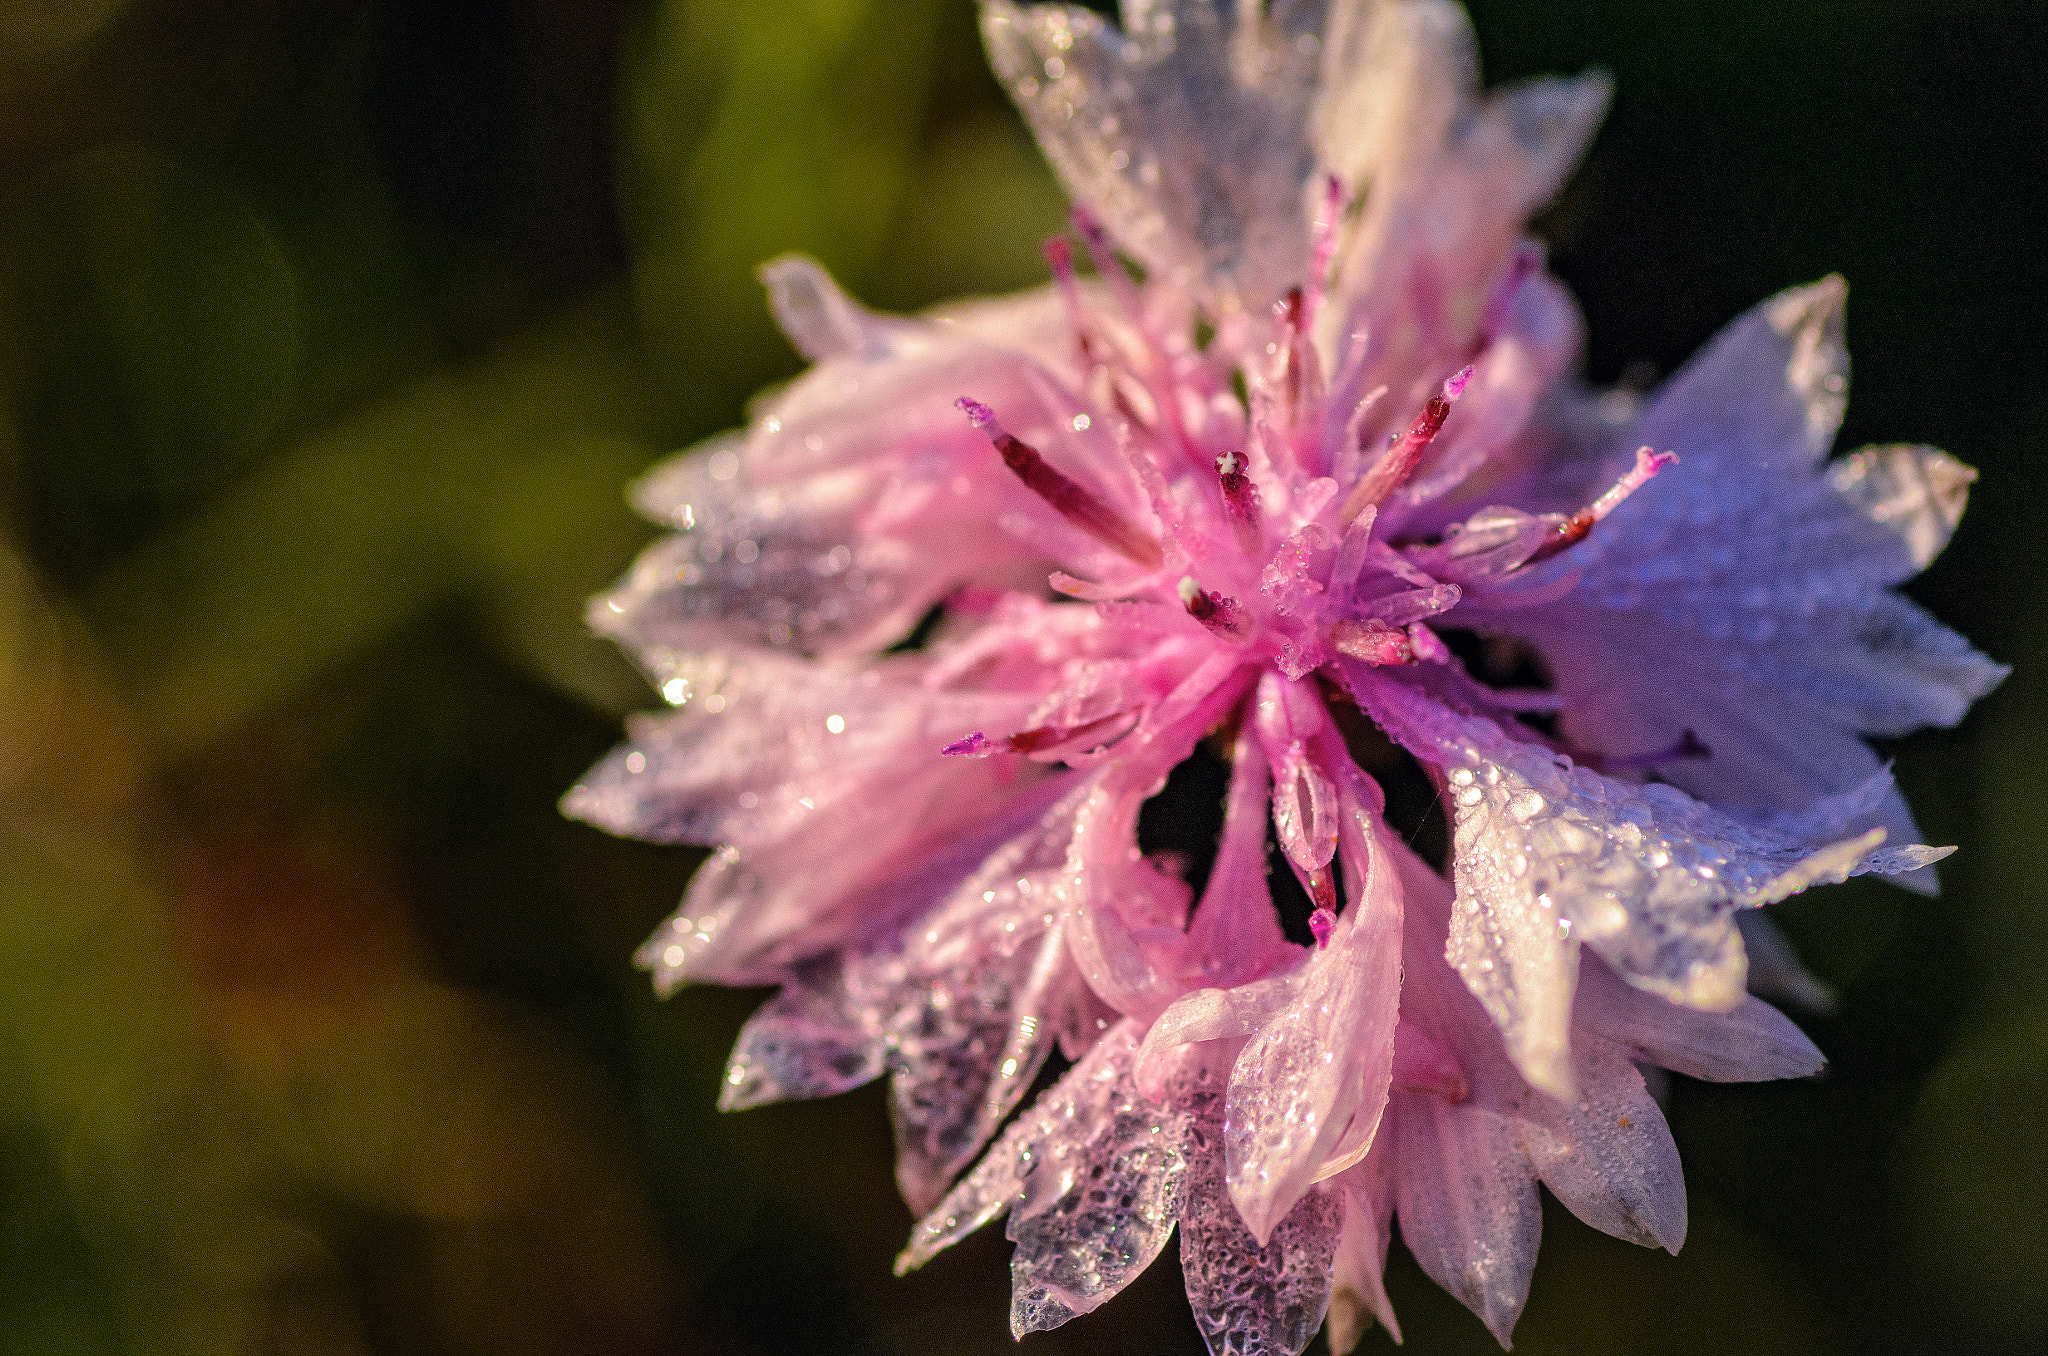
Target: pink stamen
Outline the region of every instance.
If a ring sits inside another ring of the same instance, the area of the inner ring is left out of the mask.
[[[982,732],[974,732],[960,739],[947,744],[941,750],[942,755],[955,756],[983,757],[996,751],[996,746]]]
[[[1344,191],[1340,180],[1334,174],[1326,177],[1324,194],[1311,228],[1311,251],[1306,286],[1305,323],[1312,323],[1323,302],[1330,268],[1336,247],[1339,221],[1344,199]]]
[[[1080,293],[1070,242],[1063,237],[1054,237],[1044,242],[1044,253],[1068,314],[1069,322],[1074,332],[1081,362],[1084,367],[1093,367],[1097,362],[1088,330],[1086,308]]]
[[[1314,940],[1315,947],[1319,950],[1326,948],[1337,920],[1336,915],[1330,908],[1318,907],[1311,914],[1308,920],[1308,925]]]
[[[1255,553],[1260,541],[1261,514],[1257,489],[1246,472],[1246,457],[1242,453],[1224,452],[1216,458],[1216,468],[1227,514],[1239,545],[1248,554]]]
[[[1147,569],[1156,569],[1164,562],[1161,545],[1088,490],[1047,464],[1037,450],[1007,432],[987,405],[962,396],[956,403],[974,427],[987,433],[1009,470],[1072,524]]]
[[[1412,473],[1446,421],[1452,405],[1462,396],[1473,375],[1473,368],[1468,365],[1445,382],[1440,393],[1432,396],[1406,432],[1401,435],[1347,497],[1339,519],[1347,524],[1367,507],[1379,505]]]
[[[1089,209],[1078,204],[1072,209],[1071,220],[1076,230],[1081,236],[1098,274],[1109,287],[1132,324],[1149,335],[1142,300],[1135,284],[1110,245],[1104,227]]]
[[[1334,624],[1329,634],[1329,644],[1340,653],[1374,666],[1415,663],[1417,657],[1414,645],[1407,631],[1390,626],[1384,622],[1347,619]]]
[[[1140,717],[1140,712],[1129,710],[1073,726],[1045,726],[1011,735],[1001,744],[1007,751],[1025,754],[1046,761],[1084,754],[1111,744],[1134,729]]]
[[[1242,607],[1236,600],[1217,592],[1203,589],[1191,578],[1183,578],[1179,586],[1179,594],[1189,615],[1211,632],[1228,639],[1239,639],[1249,631],[1249,622]]]
[[[1555,535],[1543,542],[1530,556],[1524,565],[1532,565],[1552,557],[1585,539],[1596,524],[1610,514],[1633,493],[1665,467],[1679,461],[1675,453],[1655,453],[1648,446],[1638,449],[1634,467],[1591,504],[1565,519],[1555,530]]]

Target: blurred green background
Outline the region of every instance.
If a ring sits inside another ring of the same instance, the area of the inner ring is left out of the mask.
[[[558,820],[554,799],[651,695],[579,622],[579,605],[651,534],[625,511],[621,485],[660,454],[737,420],[747,395],[798,366],[770,328],[751,269],[779,250],[812,251],[870,302],[900,308],[1033,283],[1062,204],[981,61],[968,0],[7,0],[0,7],[0,1282],[0,1351],[11,1353],[1007,1352],[1005,1246],[994,1230],[906,1281],[888,1274],[910,1220],[892,1190],[880,1095],[719,1117],[712,1108],[722,1056],[757,994],[694,990],[658,1005],[627,957],[677,896],[693,862]],[[1902,741],[1896,765],[1931,841],[1963,844],[1936,902],[1860,883],[1797,900],[1781,916],[1843,1003],[1809,1024],[1834,1066],[1809,1085],[1673,1089],[1694,1225],[1678,1260],[1605,1239],[1552,1210],[1521,1352],[2016,1352],[2048,1350],[2048,912],[2033,855],[2048,837],[2048,574],[2041,553],[2047,25],[2032,0],[1479,1],[1474,7],[1490,78],[1606,65],[1620,96],[1584,171],[1539,228],[1590,314],[1595,378],[1664,374],[1725,320],[1782,286],[1846,272],[1857,370],[1845,441],[1929,439],[1984,471],[1956,544],[1912,592],[2018,673],[1959,729]],[[1045,1353],[1198,1353],[1170,1255],[1118,1302],[1024,1348]],[[1487,1352],[1491,1339],[1402,1257],[1390,1283],[1413,1350]]]

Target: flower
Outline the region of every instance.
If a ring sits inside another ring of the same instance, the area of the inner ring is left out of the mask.
[[[1676,1251],[1686,1226],[1677,1152],[1639,1064],[1722,1081],[1810,1075],[1819,1052],[1749,987],[1812,988],[1756,907],[1864,871],[1931,889],[1934,859],[1862,736],[1954,722],[2004,672],[1894,592],[1954,529],[1972,473],[1935,450],[1890,446],[1827,462],[1845,391],[1839,281],[1787,293],[1740,320],[1649,401],[1586,392],[1571,376],[1581,325],[1524,227],[1574,163],[1606,103],[1602,77],[1527,82],[1481,97],[1463,12],[1438,0],[1128,4],[1122,30],[1083,10],[983,0],[989,53],[1073,197],[1092,280],[1052,241],[1050,288],[905,320],[865,312],[802,259],[764,270],[777,318],[814,366],[739,432],[659,467],[637,489],[639,507],[674,527],[592,611],[669,700],[565,798],[566,811],[619,834],[718,848],[640,957],[663,992],[683,982],[783,985],[740,1034],[721,1105],[825,1095],[889,1075],[903,1195],[921,1213],[903,1267],[1008,1213],[1016,1333],[1051,1327],[1108,1300],[1178,1233],[1190,1301],[1213,1352],[1300,1352],[1327,1316],[1339,1351],[1374,1317],[1398,1333],[1380,1281],[1393,1216],[1421,1266],[1508,1341],[1538,1246],[1537,1180],[1595,1228]],[[1223,829],[1201,889],[1137,843],[1139,807],[1207,739],[1231,756]],[[1382,791],[1352,756],[1360,711],[1439,786],[1453,841],[1447,881],[1386,828]],[[1555,678],[1550,691],[1518,690],[1470,672],[1452,643],[1475,631],[1524,647]],[[1304,938],[1286,935],[1267,880],[1268,833],[1312,906]],[[1056,1053],[1072,1065],[1028,1108],[1017,1106]]]

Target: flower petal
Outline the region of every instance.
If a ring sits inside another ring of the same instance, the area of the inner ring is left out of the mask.
[[[1678,1153],[1662,1113],[1624,1048],[1586,1030],[1575,1034],[1573,1056],[1578,1097],[1564,1102],[1541,1096],[1528,1098],[1522,1106],[1526,1151],[1535,1173],[1580,1220],[1613,1236],[1644,1245],[1658,1245],[1675,1254],[1683,1243],[1687,1221],[1686,1195]]]
[[[1298,1356],[1319,1329],[1329,1306],[1332,1266],[1341,1220],[1341,1206],[1334,1190],[1314,1187],[1271,1229],[1270,1241],[1260,1245],[1241,1219],[1225,1182],[1224,1106],[1212,1084],[1186,1097],[1192,1118],[1188,1150],[1188,1178],[1181,1218],[1181,1257],[1189,1301],[1212,1356]]]
[[[1522,1152],[1518,1124],[1505,1115],[1472,1102],[1452,1106],[1428,1094],[1395,1093],[1391,1110],[1397,1140],[1396,1205],[1403,1241],[1425,1273],[1474,1312],[1505,1347],[1527,1297],[1541,1234],[1541,1215],[1533,1172]]]
[[[1451,804],[1458,903],[1452,914],[1447,957],[1495,1019],[1518,1065],[1533,1084],[1562,1098],[1574,1086],[1567,1046],[1577,946],[1586,942],[1630,984],[1692,1007],[1726,1011],[1744,999],[1745,957],[1732,914],[1739,908],[1774,902],[1808,886],[1859,872],[1911,870],[1938,853],[1918,847],[1876,851],[1882,831],[1823,845],[1730,819],[1665,785],[1632,785],[1599,776],[1539,745],[1512,739],[1491,721],[1453,714],[1410,686],[1364,672],[1353,683],[1362,704],[1400,743],[1445,774]]]
[[[1673,451],[1681,458],[1548,569],[1581,572],[1580,584],[1559,602],[1485,613],[1486,625],[1534,641],[1566,696],[1563,727],[1581,746],[1620,756],[1669,746],[1689,728],[1713,754],[1662,766],[1663,778],[1715,804],[1769,811],[1798,809],[1816,796],[1847,791],[1878,769],[1858,734],[1898,735],[1924,725],[1952,725],[2007,672],[1890,588],[1931,560],[1961,513],[1970,476],[1967,468],[1929,449],[1880,447],[1823,467],[1845,401],[1847,361],[1841,338],[1845,285],[1835,278],[1776,297],[1732,324],[1661,391],[1641,419],[1580,460],[1588,485],[1604,483],[1640,444]],[[1903,802],[1893,800],[1867,822],[1905,840],[1914,837]],[[1616,682],[1620,673],[1655,673],[1655,682]],[[1467,593],[1475,617],[1486,608],[1485,596]]]
[[[902,950],[865,961],[857,982],[883,999],[879,1031],[891,1077],[891,1106],[898,1147],[897,1179],[906,1201],[919,1214],[931,1209],[961,1169],[978,1153],[1033,1081],[1064,1025],[1065,1009],[1080,981],[1067,956],[1053,896],[1065,859],[1081,789],[1071,792],[1038,823],[995,853],[956,890],[946,905],[908,928]]]
[[[1397,1344],[1401,1341],[1400,1329],[1384,1286],[1384,1267],[1390,1243],[1395,1196],[1393,1178],[1395,1132],[1388,1123],[1364,1159],[1333,1180],[1332,1186],[1340,1191],[1343,1209],[1341,1233],[1334,1261],[1333,1290],[1327,1325],[1328,1344],[1334,1356],[1346,1356],[1355,1346],[1375,1318]]]
[[[1363,842],[1353,834],[1343,863],[1353,898],[1326,945],[1311,953],[1293,1001],[1272,1016],[1237,1056],[1229,1083],[1225,1131],[1226,1169],[1232,1201],[1255,1239],[1263,1242],[1319,1175],[1357,1116],[1361,1153],[1378,1122],[1390,1082],[1401,973],[1401,889],[1394,865],[1377,843],[1373,807],[1361,806],[1347,787],[1340,813],[1347,822],[1365,821]]]
[[[847,999],[844,959],[834,955],[802,967],[774,998],[757,1010],[741,1030],[726,1068],[718,1103],[720,1110],[735,1111],[780,1101],[832,1096],[869,1082],[883,1071],[882,1047],[876,1033]]]
[[[1711,1013],[1675,1004],[1625,984],[1603,964],[1596,961],[1582,965],[1574,1015],[1581,1028],[1627,1048],[1633,1058],[1693,1077],[1716,1082],[1760,1081],[1811,1076],[1821,1071],[1826,1059],[1791,1020],[1758,998],[1749,997],[1727,1012]]]
[[[1303,193],[1315,167],[1305,130],[1317,67],[1314,50],[1295,41],[1306,32],[1312,39],[1321,5],[1287,5],[1269,18],[1257,7],[1193,0],[1127,7],[1128,30],[1120,31],[1086,9],[1062,5],[1017,6],[1006,0],[983,0],[982,29],[994,70],[1019,106],[1073,199],[1097,212],[1121,244],[1153,271],[1213,302],[1228,297],[1257,312],[1303,275],[1308,239]]]
[[[979,1165],[919,1224],[897,1266],[899,1274],[921,1265],[940,1250],[1013,1208],[1008,1235],[1018,1245],[1013,1259],[1012,1330],[1018,1335],[1052,1327],[1101,1304],[1148,1266],[1171,1233],[1182,1199],[1187,1118],[1171,1107],[1156,1107],[1139,1096],[1129,1074],[1138,1028],[1128,1021],[1116,1027],[1003,1135]]]

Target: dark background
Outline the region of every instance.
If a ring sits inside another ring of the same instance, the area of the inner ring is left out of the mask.
[[[798,366],[768,325],[751,268],[781,249],[811,250],[870,302],[900,308],[1034,283],[1061,201],[981,60],[967,0],[507,0],[11,0],[0,13],[0,1352],[974,1353],[1007,1351],[1005,1246],[993,1230],[906,1281],[888,1273],[910,1221],[893,1192],[879,1095],[720,1117],[711,1109],[725,1048],[758,995],[700,990],[658,1005],[627,957],[675,900],[693,862],[558,820],[553,801],[650,693],[579,625],[579,606],[650,533],[624,510],[620,486],[659,455],[737,420],[746,395]],[[1553,1208],[1519,1351],[2016,1352],[2048,1350],[2048,914],[2035,858],[2048,828],[2048,599],[2042,545],[2044,20],[2021,0],[1485,1],[1474,6],[1489,78],[1605,65],[1620,94],[1586,167],[1539,229],[1590,315],[1594,377],[1667,373],[1726,320],[1781,287],[1844,271],[1857,373],[1844,442],[1934,440],[1984,472],[1956,543],[1912,592],[2018,673],[1961,727],[1900,742],[1896,767],[1931,841],[1962,843],[1936,902],[1860,882],[1793,901],[1780,915],[1843,1003],[1807,1025],[1834,1063],[1816,1083],[1673,1090],[1693,1227],[1677,1260],[1600,1237]],[[1198,1353],[1171,1251],[1125,1296],[1025,1351]],[[1400,1255],[1389,1282],[1413,1350],[1488,1351],[1486,1333]]]

